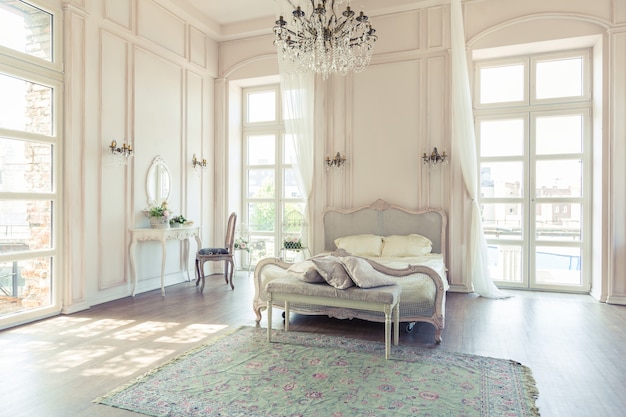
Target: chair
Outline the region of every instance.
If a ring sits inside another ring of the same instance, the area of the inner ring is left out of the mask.
[[[234,290],[233,278],[234,268],[234,255],[233,251],[235,230],[237,215],[233,212],[229,216],[224,247],[214,248],[204,248],[197,251],[195,264],[196,266],[196,287],[201,282],[201,293],[204,289],[205,283],[204,265],[206,262],[225,261],[224,277],[227,284]]]

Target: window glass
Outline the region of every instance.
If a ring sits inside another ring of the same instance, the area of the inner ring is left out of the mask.
[[[9,0],[0,0],[0,45],[10,49],[52,62],[52,16],[48,13],[36,8],[21,1]]]
[[[0,137],[0,191],[9,192],[48,192],[52,191],[52,180],[51,176],[52,166],[52,145],[26,141],[8,139]]]
[[[484,233],[490,238],[521,239],[522,235],[522,230],[521,226],[523,213],[521,204],[513,203],[496,203],[494,204],[481,204]]]
[[[505,281],[515,283],[523,283],[522,269],[523,261],[522,254],[523,256],[522,247],[518,244],[508,244],[490,243],[488,246],[488,265],[490,278],[499,281]]]
[[[248,165],[273,165],[275,162],[275,143],[276,139],[275,135],[251,135],[248,139]]]
[[[273,198],[275,190],[275,169],[248,169],[248,198]]]
[[[524,136],[525,132],[523,119],[504,119],[500,120],[480,121],[480,153],[482,157],[503,156],[519,156],[523,154],[524,148]]]
[[[578,57],[568,59],[544,61],[540,61],[536,63],[536,99],[546,99],[564,97],[578,97],[583,95],[583,61],[582,57]]]
[[[581,153],[583,144],[583,116],[579,114],[577,115],[565,115],[546,117],[538,117],[536,120],[536,152],[538,155],[561,154]]]
[[[18,252],[32,250],[47,249],[51,247],[52,229],[52,202],[45,200],[0,200],[0,253],[5,253]]]
[[[26,302],[5,302],[0,304],[0,313],[5,314],[15,313],[24,309],[24,303],[30,308],[44,307],[51,305],[52,297],[52,290],[51,286],[52,278],[52,259],[47,257],[16,261],[0,262],[0,285],[2,296],[6,299],[22,299]]]
[[[481,163],[481,170],[480,187],[481,197],[482,198],[522,197],[523,189],[523,165],[519,160],[514,162],[501,162]]]
[[[480,104],[512,102],[518,102],[524,100],[524,64],[514,64],[516,65],[497,66],[480,68]]]
[[[537,204],[535,212],[536,222],[536,238],[545,241],[565,241],[569,242],[581,240],[581,233],[582,205],[580,204],[565,202],[552,202],[550,203]]]
[[[271,202],[250,202],[248,205],[248,210],[249,228],[251,233],[260,232],[273,232],[275,228],[275,205]]]
[[[536,166],[535,180],[536,184],[536,196],[549,198],[578,197],[582,197],[582,174],[582,160],[577,159],[573,160],[545,160],[537,161]]]
[[[295,146],[294,139],[293,135],[285,134],[284,137],[284,153],[283,151],[284,164],[288,165],[293,163],[295,160]]]
[[[284,198],[290,199],[295,198],[302,198],[302,194],[298,186],[296,179],[294,170],[290,168],[285,168],[283,173],[284,183],[283,189],[284,191]]]
[[[273,91],[265,91],[261,92],[252,92],[247,95],[248,102],[247,107],[248,123],[262,122],[276,121],[276,93]]]
[[[51,136],[52,134],[52,88],[44,86],[9,76],[4,74],[0,74],[0,126],[3,128]]]
[[[538,283],[543,284],[581,286],[582,282],[582,249],[575,247],[544,247],[538,246],[535,253],[536,261],[535,279]]]

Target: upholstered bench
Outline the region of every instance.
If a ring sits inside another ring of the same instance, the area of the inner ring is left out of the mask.
[[[324,283],[309,283],[300,281],[287,277],[283,277],[268,282],[265,289],[268,297],[267,304],[267,316],[268,320],[267,333],[268,342],[271,342],[272,322],[272,303],[278,301],[284,301],[285,323],[285,331],[289,331],[289,302],[304,304],[346,308],[380,312],[385,313],[385,356],[387,360],[390,356],[391,338],[391,321],[393,315],[394,335],[394,345],[398,345],[399,333],[399,300],[401,292],[401,287],[397,285],[391,285],[367,289],[354,286],[346,289],[338,289]]]

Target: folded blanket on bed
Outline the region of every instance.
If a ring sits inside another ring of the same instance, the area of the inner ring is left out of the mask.
[[[326,255],[316,257],[306,261],[296,263],[289,268],[288,271],[304,282],[315,283],[325,282],[337,289],[345,289],[355,286],[362,288],[372,288],[397,284],[396,280],[383,273],[378,271],[364,258],[352,256],[341,256]]]

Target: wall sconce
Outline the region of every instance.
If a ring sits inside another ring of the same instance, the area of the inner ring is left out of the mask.
[[[442,165],[447,165],[449,161],[449,156],[447,155],[445,150],[440,154],[435,146],[429,156],[425,151],[421,158],[423,161],[424,165],[428,165],[431,167],[435,167],[438,163]]]
[[[192,167],[195,171],[197,167],[198,168],[203,169],[207,167],[207,162],[204,158],[200,160],[197,158],[195,154],[193,154],[192,165]]]
[[[345,156],[341,156],[341,155],[338,151],[333,159],[332,159],[328,156],[327,156],[325,161],[327,170],[329,170],[332,168],[339,169],[342,173],[346,160]]]
[[[132,145],[128,144],[125,141],[120,147],[116,141],[117,140],[113,140],[109,146],[111,153],[116,161],[117,161],[118,165],[127,165],[128,159],[133,156],[133,150]]]

